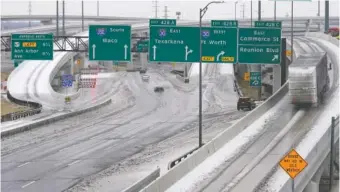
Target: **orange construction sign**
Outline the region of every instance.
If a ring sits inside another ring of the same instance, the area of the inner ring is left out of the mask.
[[[292,55],[292,51],[290,50],[286,50],[286,56],[291,56]]]
[[[250,72],[245,72],[244,75],[244,81],[249,81],[250,79]]]
[[[293,148],[285,157],[281,159],[280,164],[280,165],[287,173],[293,180],[308,164]]]

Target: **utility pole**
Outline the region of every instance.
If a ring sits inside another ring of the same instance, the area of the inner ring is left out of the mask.
[[[32,8],[31,10],[32,7],[31,2],[30,0],[28,5],[29,19],[29,27],[31,27],[31,16]]]
[[[63,34],[65,37],[65,0],[63,0],[63,15],[62,18],[63,16],[62,20],[62,24]]]
[[[325,24],[324,29],[325,27],[324,31],[325,30],[324,32],[328,32],[329,28],[329,1],[327,0],[325,2],[325,22],[324,22]]]
[[[293,55],[294,51],[293,46],[293,35],[294,37],[293,31],[294,33],[293,27],[293,23],[294,19],[293,21],[294,16],[293,18],[294,12],[294,1],[291,1],[291,64],[293,61]]]
[[[166,6],[164,6],[164,18],[167,19],[168,17],[168,7]]]
[[[236,17],[237,11],[237,5],[238,1],[236,1],[235,4],[235,9],[234,7],[235,11],[235,15],[234,16],[236,21],[237,19],[237,15]]]
[[[59,1],[57,0],[56,3],[56,36],[59,36]]]
[[[252,24],[253,20],[253,6],[252,1],[250,1],[251,9],[251,27],[253,26],[253,22]]]
[[[158,6],[159,8],[158,4],[158,0],[154,0],[153,3],[154,1],[154,6],[153,6],[155,9],[155,18],[158,18]]]
[[[276,0],[274,0],[274,21],[276,21],[276,7],[277,9],[276,4]]]
[[[177,20],[181,20],[180,19],[181,12],[176,12]]]
[[[245,4],[244,2],[241,6],[242,8],[242,18],[245,19]]]
[[[84,31],[84,1],[82,0],[82,31]]]
[[[258,21],[261,21],[261,0],[259,0],[258,3]]]
[[[97,16],[99,16],[99,0],[97,0]]]

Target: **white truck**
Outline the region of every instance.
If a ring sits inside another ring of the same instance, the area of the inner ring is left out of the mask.
[[[328,74],[328,66],[327,55],[324,51],[319,53],[307,54],[302,54],[294,61],[290,65],[288,69],[289,71],[288,82],[289,80],[289,95],[291,99],[291,103],[298,107],[303,106],[311,106],[317,107],[319,103],[323,103],[325,93],[328,91],[330,82]]]

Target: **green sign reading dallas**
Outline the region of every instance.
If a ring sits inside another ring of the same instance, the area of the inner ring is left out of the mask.
[[[150,62],[200,62],[200,57],[199,51],[200,47],[199,41],[200,29],[197,27],[181,27],[159,26],[150,26],[150,32],[149,55]],[[237,38],[237,28],[226,28],[214,27],[216,28],[203,27],[201,35],[202,37],[202,62],[211,63],[234,63],[237,59]]]

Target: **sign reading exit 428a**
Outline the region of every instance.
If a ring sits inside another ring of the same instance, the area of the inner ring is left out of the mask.
[[[131,26],[115,25],[89,25],[89,47],[88,51],[89,55],[89,60],[120,61],[131,61]]]

